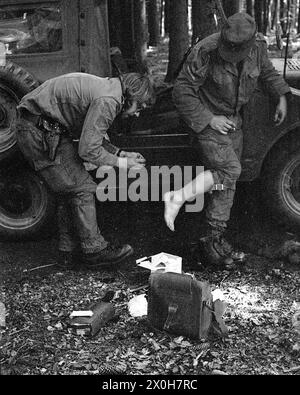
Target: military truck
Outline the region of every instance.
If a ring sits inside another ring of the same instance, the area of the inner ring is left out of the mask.
[[[0,0],[0,235],[9,238],[26,238],[38,235],[52,220],[56,202],[41,178],[27,166],[18,149],[12,126],[16,113],[16,107],[21,97],[47,79],[65,73],[78,71],[103,76],[110,76],[113,72],[110,50],[107,0],[50,0],[46,1]],[[299,190],[300,172],[300,116],[299,65],[297,60],[291,58],[284,66],[284,59],[275,59],[276,67],[282,72],[286,70],[286,78],[292,89],[293,93],[288,99],[289,110],[287,120],[280,126],[276,128],[273,118],[276,104],[266,92],[263,85],[259,85],[250,101],[243,110],[245,146],[242,159],[243,171],[240,181],[262,180],[263,203],[270,214],[286,225],[300,227],[300,194]],[[142,152],[147,159],[147,166],[199,165],[201,161],[193,147],[193,142],[187,129],[178,116],[171,100],[172,87],[165,89],[159,89],[156,103],[142,112],[140,117],[129,121],[118,120],[113,126],[110,137],[114,143],[124,149]]]

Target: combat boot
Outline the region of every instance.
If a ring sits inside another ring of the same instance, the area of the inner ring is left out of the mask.
[[[133,254],[133,249],[130,245],[126,244],[118,246],[119,245],[108,244],[106,248],[98,252],[89,254],[83,254],[81,262],[85,267],[90,268],[104,267],[108,268],[112,268],[116,264],[118,264]]]
[[[209,266],[213,267],[217,269],[226,269],[231,270],[237,268],[237,263],[245,260],[245,253],[240,251],[235,251],[228,241],[223,237],[223,232],[216,229],[212,229],[211,233],[199,239],[199,246],[201,257],[205,266]]]
[[[231,244],[225,239],[223,235],[221,235],[220,238],[220,243],[225,254],[229,257],[234,261],[236,262],[239,261],[241,262],[245,260],[246,256],[247,255],[243,252],[239,250],[235,250]]]

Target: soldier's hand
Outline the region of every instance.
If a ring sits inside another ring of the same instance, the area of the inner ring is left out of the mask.
[[[130,168],[134,167],[138,169],[139,168],[145,167],[145,159],[143,158],[144,159],[136,158],[127,158],[128,166],[128,168]]]
[[[283,122],[286,117],[287,113],[287,101],[285,95],[282,95],[279,100],[279,102],[276,108],[276,110],[274,120],[277,126],[278,126]]]
[[[118,159],[117,166],[120,168],[125,169],[129,169],[133,167],[137,169],[145,167],[145,161],[143,157],[143,160],[137,158],[119,157]]]
[[[146,161],[142,154],[135,152],[133,152],[121,151],[119,156],[122,157],[132,158],[136,160],[137,162],[141,163],[145,163]]]
[[[210,122],[210,124],[209,124],[212,128],[213,129],[221,133],[226,135],[230,130],[236,127],[235,123],[229,119],[225,116],[221,115],[215,115]]]

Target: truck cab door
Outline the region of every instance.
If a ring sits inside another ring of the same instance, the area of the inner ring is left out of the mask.
[[[79,71],[79,60],[78,37],[79,33],[78,24],[78,0],[53,0],[43,1],[31,0],[29,3],[23,0],[11,1],[7,1],[0,0],[0,41],[5,45],[5,54],[6,58],[23,67],[31,73],[40,81],[44,81],[50,78],[63,74],[71,72]]]

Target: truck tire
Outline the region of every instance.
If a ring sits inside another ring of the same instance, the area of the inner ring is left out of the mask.
[[[50,226],[46,227],[46,225],[50,225],[54,216],[55,206],[54,198],[49,192],[44,182],[34,171],[30,169],[19,168],[17,169],[9,170],[9,172],[0,172],[0,235],[6,239],[10,240],[25,239],[49,235]]]
[[[45,184],[35,172],[22,164],[24,160],[19,154],[12,125],[16,115],[16,108],[21,98],[29,92],[39,86],[39,82],[29,73],[21,67],[8,61],[5,66],[0,66],[0,233],[1,237],[8,239],[25,239],[44,235],[46,230],[46,224],[50,224],[50,221],[53,217],[55,207],[53,197],[49,192]],[[16,163],[21,163],[21,166],[16,166]]]
[[[7,62],[4,66],[0,66],[0,162],[11,155],[16,151],[16,140],[11,126],[16,116],[16,107],[22,97],[29,92],[37,87],[39,83],[33,76],[22,68],[11,62]]]
[[[298,147],[296,143],[293,149],[284,146],[280,146],[272,152],[264,167],[262,181],[262,190],[264,206],[268,215],[278,223],[284,225],[287,229],[299,231],[300,227],[300,146],[298,142]]]

